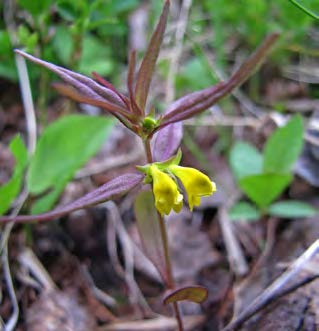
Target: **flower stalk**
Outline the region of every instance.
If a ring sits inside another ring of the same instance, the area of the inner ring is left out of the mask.
[[[169,248],[169,244],[166,226],[163,216],[159,212],[157,213],[160,230],[163,246],[166,274],[166,284],[168,289],[173,290],[175,287],[175,283],[172,270],[170,255]],[[179,331],[184,331],[183,323],[181,314],[179,306],[177,302],[173,302],[173,308],[176,319],[178,325]],[[153,161],[151,151],[150,139],[146,139],[144,143],[147,158],[147,162],[151,164]]]

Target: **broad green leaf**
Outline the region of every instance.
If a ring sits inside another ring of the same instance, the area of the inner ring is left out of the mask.
[[[73,48],[73,42],[72,35],[70,29],[66,27],[61,25],[56,28],[55,34],[52,41],[52,45],[59,59],[62,63],[66,65],[69,64],[69,63]]]
[[[270,206],[268,210],[269,214],[276,216],[278,216],[284,218],[292,218],[311,217],[316,215],[319,211],[312,206],[308,204],[301,201],[291,200],[287,200],[289,201],[282,201],[275,203]]]
[[[230,155],[230,165],[234,175],[237,180],[239,180],[244,177],[252,175],[260,174],[262,171],[262,156],[259,152],[255,147],[248,143],[242,142],[237,142],[231,150]]]
[[[271,136],[268,140],[264,148],[264,162],[263,166],[264,172],[273,173],[285,173],[290,172],[295,162],[298,158],[302,150],[303,142],[303,123],[301,115],[296,115],[283,127],[277,129]]]
[[[247,202],[242,201],[237,203],[231,208],[229,212],[229,216],[232,221],[256,221],[260,219],[261,215],[260,211],[253,205]]]
[[[208,291],[206,287],[196,285],[192,285],[190,286],[186,286],[172,291],[165,295],[163,302],[165,305],[180,301],[188,300],[197,303],[201,303],[207,299],[208,295]]]
[[[28,155],[27,150],[20,136],[18,134],[11,142],[9,147],[11,151],[15,158],[16,162],[14,170],[11,179],[6,183],[0,187],[0,215],[4,214],[8,209],[13,201],[19,193],[21,188],[23,177],[23,173],[28,161]]]
[[[96,153],[110,132],[114,122],[110,119],[103,117],[97,117],[81,115],[72,115],[61,118],[46,128],[40,138],[33,158],[32,158],[27,178],[27,187],[29,192],[33,194],[39,194],[47,190],[55,190],[62,185],[62,183],[66,184],[69,179],[73,177],[74,173],[91,157]],[[61,191],[60,187],[57,191]],[[41,212],[45,211],[41,208]]]
[[[153,194],[151,191],[144,191],[139,193],[135,200],[134,207],[135,214],[137,225],[141,240],[144,252],[148,258],[152,261],[154,265],[159,272],[163,279],[166,279],[166,272],[162,238],[161,233],[157,210],[156,211],[155,204]]]
[[[114,61],[110,58],[109,49],[105,47],[105,44],[101,42],[98,38],[88,33],[84,38],[83,43],[83,50],[79,65],[79,70],[82,74],[89,75],[93,72],[97,72],[101,75],[107,75],[111,74],[114,68]]]
[[[46,194],[42,197],[38,198],[34,203],[31,208],[31,213],[32,215],[44,213],[52,208],[58,199],[60,195],[63,191],[65,187],[68,182],[72,178],[72,174],[70,174],[70,176],[66,178],[62,178],[57,182],[55,184],[53,188]]]
[[[265,208],[284,191],[291,181],[293,177],[289,174],[259,174],[245,177],[240,180],[239,183],[240,188],[244,191],[247,196],[261,208]]]

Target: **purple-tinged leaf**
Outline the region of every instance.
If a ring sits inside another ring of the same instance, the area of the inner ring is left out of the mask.
[[[98,84],[93,80],[88,77],[59,66],[53,64],[42,60],[35,57],[20,50],[15,50],[15,52],[37,64],[38,64],[50,70],[55,73],[63,80],[67,83],[71,85],[82,93],[87,97],[95,99],[102,101],[105,100],[111,103],[120,107],[124,107],[126,106],[122,99],[112,89],[106,88]]]
[[[163,300],[163,302],[165,305],[177,302],[186,300],[191,301],[197,303],[201,303],[206,300],[208,296],[208,292],[207,288],[197,285],[193,285],[191,286],[187,286],[177,289],[175,289],[166,294]]]
[[[151,260],[161,276],[165,281],[167,277],[166,274],[165,260],[164,255],[163,245],[159,221],[157,211],[155,205],[153,194],[151,191],[143,191],[138,194],[135,201],[134,208],[137,225],[143,248],[143,250],[147,257]]]
[[[169,11],[169,0],[166,0],[163,9],[162,13],[156,28],[152,36],[150,43],[142,61],[137,77],[137,80],[135,90],[135,97],[137,105],[145,112],[145,106],[149,90],[150,85],[154,71],[156,62],[158,57],[164,34],[166,26],[167,19]]]
[[[0,217],[0,223],[10,222],[23,223],[28,223],[36,221],[42,222],[51,220],[62,216],[70,213],[76,210],[86,208],[106,201],[111,200],[123,195],[141,183],[144,175],[138,174],[126,174],[118,177],[112,180],[101,186],[97,189],[87,194],[71,203],[64,206],[59,207],[49,212],[37,215],[32,215],[10,216],[6,216]]]
[[[96,72],[92,72],[92,75],[95,80],[100,84],[104,86],[112,91],[117,95],[119,96],[119,97],[123,102],[127,107],[128,105],[128,98],[124,95],[118,92],[114,86],[108,81],[106,80],[97,73]]]
[[[169,106],[168,109],[163,117],[160,125],[157,130],[168,125],[169,124],[184,120],[194,116],[212,106],[218,101],[229,94],[234,89],[239,86],[252,75],[257,68],[263,61],[272,48],[273,45],[279,36],[276,32],[267,37],[261,45],[240,67],[230,78],[229,80],[196,92],[187,95],[179,99]]]
[[[124,119],[127,118],[131,118],[132,114],[128,113],[123,109],[115,105],[104,100],[103,101],[93,98],[87,97],[81,94],[75,89],[71,86],[60,83],[54,83],[53,86],[58,92],[58,93],[71,99],[78,102],[83,103],[91,104],[91,105],[99,107],[109,112],[123,122],[127,127],[128,125]]]
[[[141,108],[137,105],[133,89],[134,75],[136,63],[136,53],[137,52],[133,51],[130,53],[129,60],[128,71],[127,86],[129,94],[131,107],[134,114],[140,115],[144,114]]]
[[[163,161],[168,159],[175,154],[179,147],[183,136],[183,129],[182,122],[178,122],[169,125],[162,129],[156,133],[153,139],[154,143],[152,145],[152,154],[155,162]]]
[[[61,71],[70,77],[74,79],[73,82],[75,88],[77,86],[75,85],[79,82],[88,87],[102,98],[119,106],[124,107],[126,106],[122,99],[119,95],[119,92],[114,92],[112,89],[106,88],[97,83],[92,79],[90,78],[75,72],[69,70],[64,68],[59,68]],[[72,86],[72,82],[70,79],[70,83]],[[62,74],[60,74],[61,79],[62,78]]]

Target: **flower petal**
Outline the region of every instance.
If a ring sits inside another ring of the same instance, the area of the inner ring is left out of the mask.
[[[188,200],[190,209],[192,211],[194,206],[200,206],[200,197],[212,195],[216,191],[216,187],[215,183],[210,181],[209,177],[204,174],[198,170],[193,168],[187,167],[183,167],[176,165],[171,165],[168,169],[175,175],[180,179],[185,189],[188,196]]]
[[[159,170],[155,164],[150,167],[150,173],[152,177],[153,181],[153,191],[155,199],[155,205],[157,209],[162,215],[166,214],[167,216],[171,211],[172,209],[177,212],[181,211],[183,201],[183,197],[178,190],[176,182],[167,174]]]

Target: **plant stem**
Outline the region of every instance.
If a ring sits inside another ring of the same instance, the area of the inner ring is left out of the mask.
[[[169,246],[168,239],[165,222],[163,217],[160,213],[156,213],[158,214],[158,218],[162,240],[163,245],[164,255],[166,270],[166,279],[167,287],[171,290],[175,289],[175,284],[173,276],[170,257],[169,250]],[[178,326],[179,331],[184,331],[184,329],[181,314],[179,307],[178,302],[174,302],[173,307]],[[147,163],[152,163],[153,161],[151,149],[150,144],[150,140],[146,139],[144,142],[145,150],[147,158]]]
[[[144,142],[144,144],[147,160],[148,163],[152,163],[153,161],[152,153],[151,150],[150,143],[149,139],[146,139]]]
[[[167,287],[172,290],[175,288],[175,284],[172,271],[170,256],[169,251],[168,238],[165,224],[164,219],[160,213],[158,213],[158,217],[163,245],[164,254],[165,262],[166,267]],[[184,329],[178,302],[174,302],[173,307],[175,315],[178,325],[179,331],[183,331]]]
[[[164,220],[164,219],[160,213],[157,213],[159,222],[161,235],[162,239],[164,254],[165,263],[166,267],[166,271],[167,275],[166,274],[167,281],[167,285],[169,289],[174,289],[175,285],[175,284],[172,272],[171,263],[169,252],[168,236],[167,235],[166,226]]]

